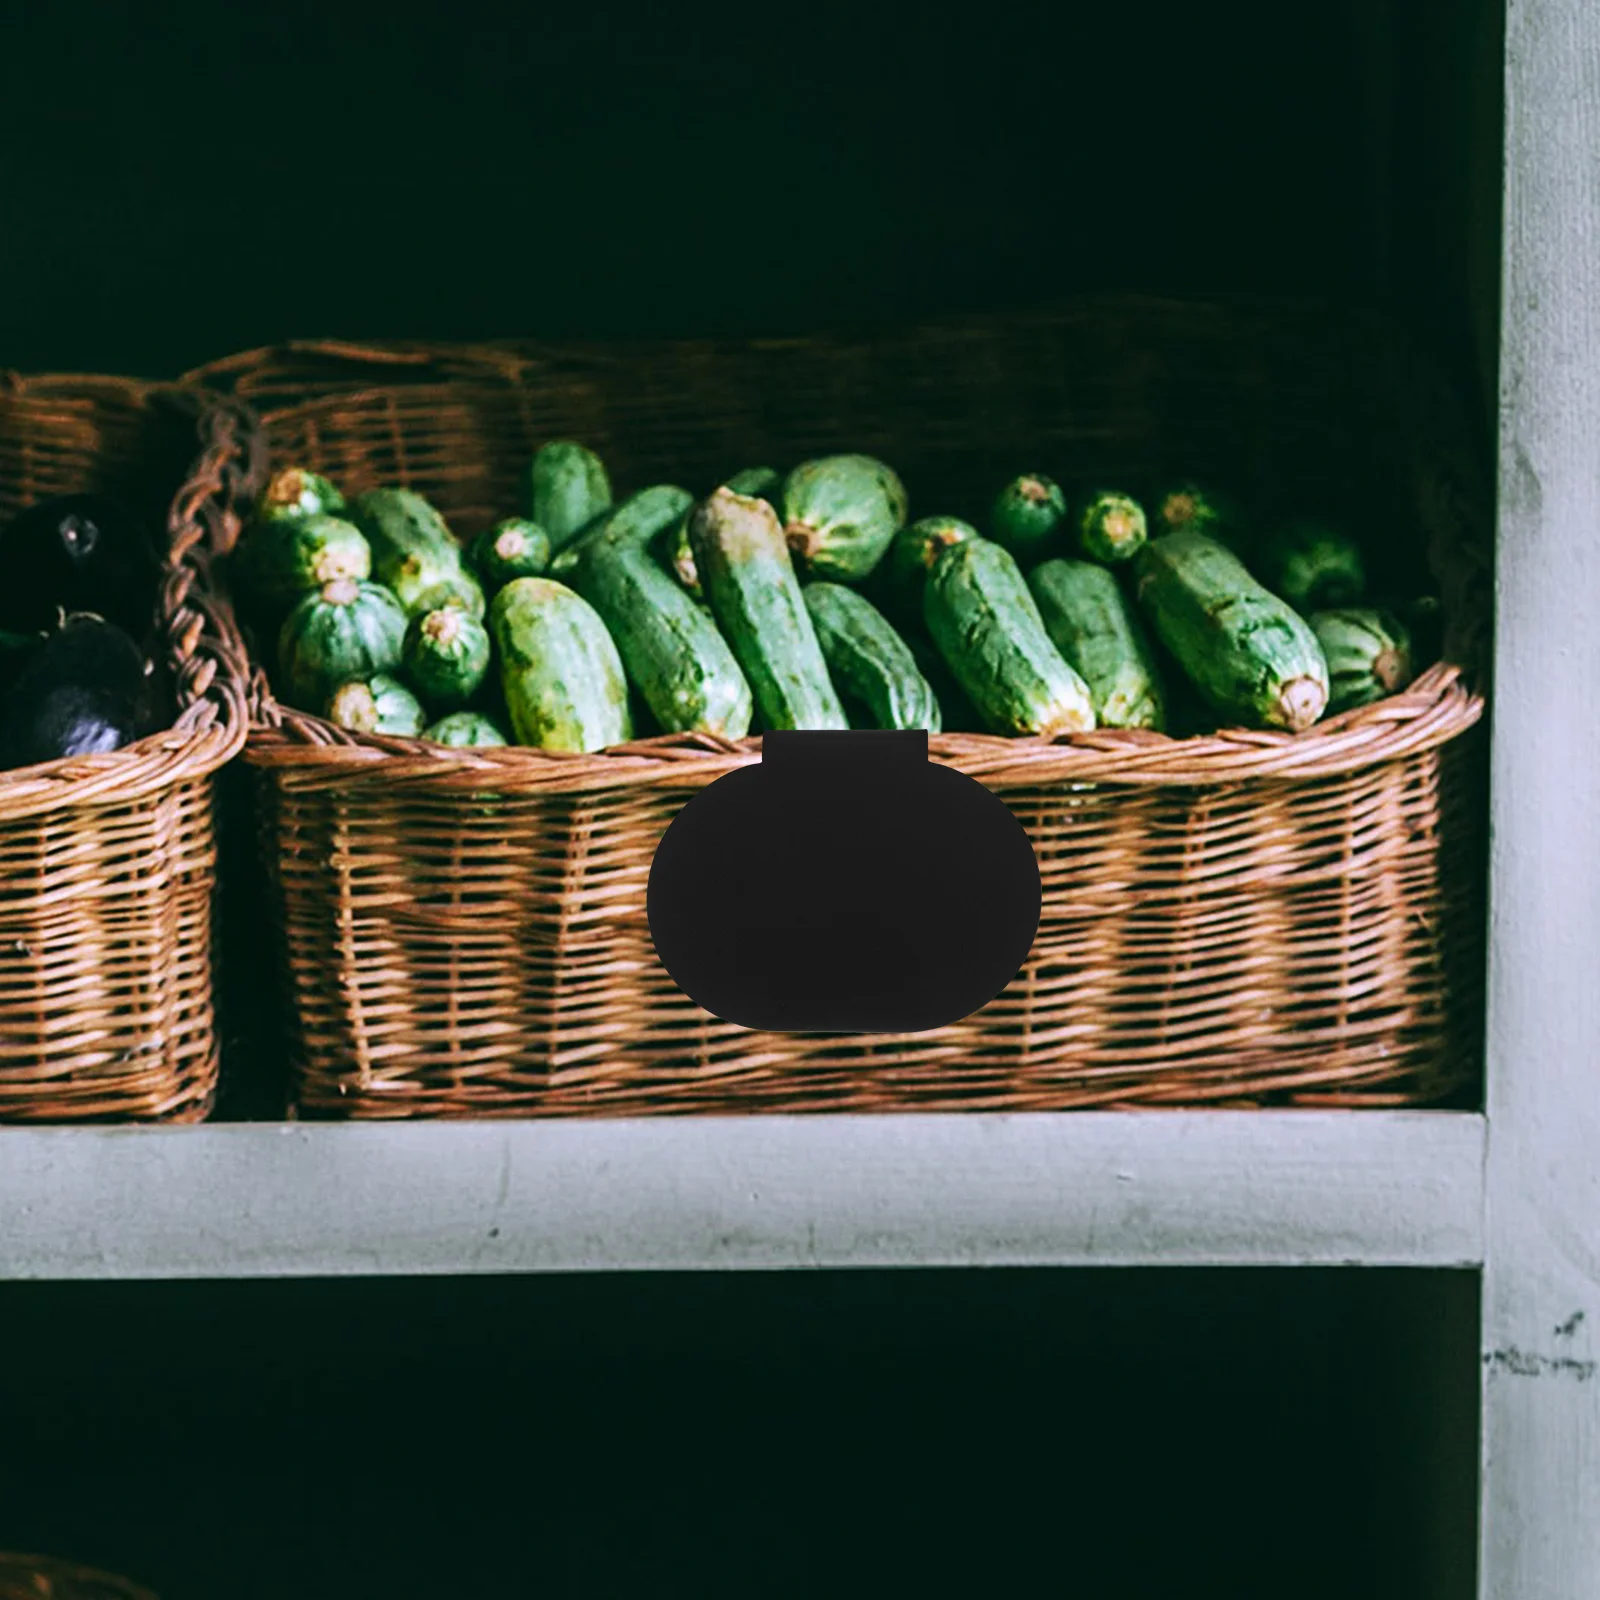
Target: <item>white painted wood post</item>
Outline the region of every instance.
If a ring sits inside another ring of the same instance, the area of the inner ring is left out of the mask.
[[[1483,1307],[1483,1465],[1479,1592],[1484,1600],[1593,1600],[1600,1592],[1600,1073],[1600,5],[1594,0],[1508,0],[1506,48],[1506,132],[1499,443],[1500,485],[1497,651],[1494,720],[1485,1275]]]

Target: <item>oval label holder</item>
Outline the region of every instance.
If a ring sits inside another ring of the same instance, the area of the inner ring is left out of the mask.
[[[760,762],[727,774],[693,797],[668,827],[655,853],[647,893],[647,916],[657,952],[670,977],[699,1005],[723,1021],[772,1032],[903,1033],[924,1031],[957,1022],[995,998],[1021,969],[1037,931],[1043,897],[1038,865],[1027,833],[1001,800],[972,777],[929,761],[926,731],[767,732]]]

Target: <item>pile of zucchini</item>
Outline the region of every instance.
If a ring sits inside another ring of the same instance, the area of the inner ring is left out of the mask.
[[[1411,632],[1392,611],[1368,606],[1363,558],[1354,540],[1326,523],[1287,524],[1252,546],[1236,507],[1205,487],[1182,483],[1146,503],[1119,489],[1070,495],[1044,474],[1024,474],[1001,488],[981,528],[951,515],[909,520],[906,488],[892,467],[861,453],[740,472],[703,497],[663,484],[615,501],[604,463],[578,442],[542,446],[527,469],[521,510],[462,547],[436,508],[413,490],[383,487],[348,498],[315,472],[291,466],[272,477],[236,557],[235,590],[259,633],[276,641],[275,684],[283,700],[351,729],[463,745],[523,744],[556,751],[592,752],[654,730],[742,737],[753,729],[925,728],[1052,736],[1102,727],[1168,729],[1174,700],[1186,694],[1204,722],[1294,730],[1404,688],[1414,673]]]

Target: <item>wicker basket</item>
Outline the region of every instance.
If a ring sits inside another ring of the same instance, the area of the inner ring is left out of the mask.
[[[1193,739],[1104,731],[1063,743],[952,735],[934,738],[931,752],[997,788],[1031,832],[1045,880],[1044,918],[1028,964],[1002,997],[956,1026],[905,1037],[762,1035],[711,1019],[678,991],[653,957],[643,898],[654,844],[689,792],[759,754],[759,744],[673,736],[582,758],[355,737],[276,703],[258,673],[247,759],[259,773],[264,846],[276,880],[294,1007],[298,1106],[303,1114],[377,1117],[1292,1103],[1389,1105],[1440,1100],[1473,1077],[1479,1020],[1481,787],[1471,752],[1481,697],[1457,665],[1432,668],[1408,692],[1295,737],[1238,732]],[[1393,518],[1395,571],[1430,556],[1445,589],[1452,661],[1471,663],[1487,616],[1486,509],[1448,399],[1380,324],[1311,307],[1211,307],[1117,300],[858,339],[546,348],[296,346],[235,357],[198,375],[258,404],[274,462],[309,464],[352,490],[394,482],[425,491],[466,537],[517,506],[518,475],[538,441],[563,434],[602,450],[622,491],[663,480],[703,486],[738,466],[848,447],[874,451],[900,467],[919,509],[972,514],[1008,475],[1029,466],[1142,480],[1149,469],[1196,462],[1270,505],[1331,485],[1361,514]]]
[[[207,596],[210,551],[231,541],[230,518],[253,436],[243,407],[179,387],[120,379],[0,375],[0,518],[46,496],[88,489],[112,494],[170,532],[162,604],[181,711],[175,727],[122,750],[0,773],[0,1121],[200,1120],[212,1103],[219,1069],[212,996],[212,904],[216,878],[211,775],[241,749],[247,726],[247,667],[230,616]]]
[[[151,1592],[121,1577],[41,1556],[0,1553],[0,1600],[157,1600]]]

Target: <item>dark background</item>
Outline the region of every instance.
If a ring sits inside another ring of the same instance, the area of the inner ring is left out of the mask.
[[[1476,1275],[1347,1271],[987,1271],[119,1286],[0,1286],[0,1546],[45,1546],[139,1576],[171,1600],[497,1600],[524,1595],[705,1599],[1077,1595],[1101,1600],[1468,1600],[1474,1590]]]
[[[1393,311],[1492,412],[1498,180],[1498,10],[1485,0],[984,5],[950,12],[776,5],[717,20],[684,7],[491,8],[466,2],[372,9],[365,22],[301,0],[274,6],[11,6],[0,9],[0,366],[162,374],[282,337],[776,332],[1042,299],[1081,289],[1312,295]],[[897,1274],[424,1283],[6,1286],[0,1289],[0,1546],[44,1547],[135,1572],[174,1600],[210,1597],[1018,1593],[1459,1597],[1471,1593],[1476,1321],[1473,1277],[1346,1273]]]
[[[1264,0],[972,6],[939,21],[920,8],[772,4],[727,16],[690,6],[518,7],[438,0],[358,11],[305,1],[205,6],[7,6],[0,28],[0,362],[23,369],[111,369],[163,376],[219,355],[291,336],[469,336],[780,331],[1049,297],[1083,288],[1313,294],[1392,306],[1470,375],[1494,313],[1498,21],[1487,0],[1367,0],[1289,8]]]

